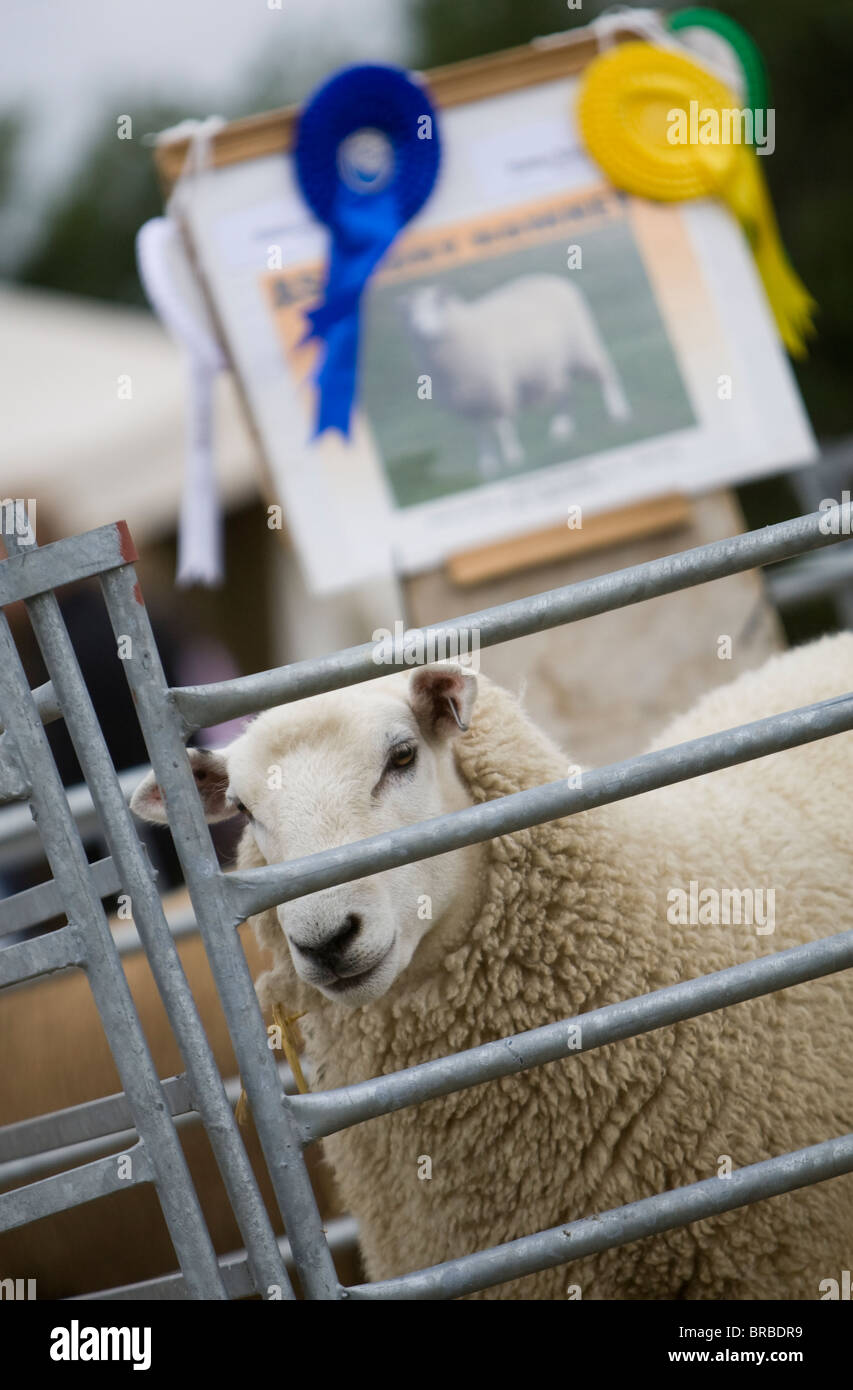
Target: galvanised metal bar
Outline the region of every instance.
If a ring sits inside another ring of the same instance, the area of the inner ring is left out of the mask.
[[[58,720],[63,716],[52,683],[49,681],[33,690],[33,699],[40,717],[43,724],[47,724]]]
[[[112,925],[112,933],[117,952],[120,958],[144,951],[144,945],[132,920]],[[198,925],[192,910],[182,912],[167,920],[172,938],[176,942],[198,934]],[[2,937],[9,932],[17,930],[17,925],[5,924],[0,927],[0,946],[2,946]],[[0,916],[4,905],[0,902]],[[53,902],[53,892],[48,901]],[[105,864],[112,861],[99,861]],[[106,892],[120,891],[117,889]]]
[[[92,1138],[82,1138],[67,1144],[58,1143],[57,1148],[39,1148],[38,1152],[0,1164],[0,1187],[30,1179],[50,1168],[70,1168],[103,1154],[104,1149],[136,1143],[136,1131],[129,1119],[125,1129],[112,1130]],[[201,1124],[201,1118],[186,1088],[186,1077],[179,1076],[163,1081],[163,1092],[178,1131]],[[65,1111],[54,1111],[52,1115],[40,1116],[31,1123],[38,1125],[40,1119],[44,1119],[44,1130],[37,1131],[39,1144],[49,1143],[50,1126],[55,1118],[63,1118]],[[225,1080],[225,1093],[232,1105],[236,1105],[243,1085],[238,1075]],[[296,1084],[288,1067],[279,1062],[279,1073],[286,1096],[296,1092]],[[271,1289],[268,1285],[255,1290],[262,1294]],[[119,1093],[114,1101],[125,1101],[124,1093]],[[0,1130],[0,1143],[3,1143],[3,1130]],[[172,1090],[172,1086],[179,1086],[179,1090]],[[92,1106],[100,1103],[92,1100]],[[22,1126],[29,1122],[22,1120]]]
[[[583,773],[578,787],[567,780],[550,783],[292,861],[229,873],[225,880],[234,926],[257,912],[315,891],[525,828],[565,817],[853,729],[853,692]]]
[[[72,966],[83,966],[86,960],[85,948],[74,927],[70,925],[31,940],[3,948],[0,952],[0,989]]]
[[[460,632],[476,633],[481,648],[546,630],[811,551],[850,537],[853,527],[851,503],[847,502],[829,509],[586,580],[526,598],[459,617],[420,630],[423,656],[418,663],[400,653],[398,660],[388,660],[374,641],[317,660],[305,661],[215,684],[175,688],[171,696],[184,721],[184,734],[247,713],[361,682],[437,659],[428,653],[447,651],[448,639],[455,640]]]
[[[68,1301],[119,1301],[154,1300],[161,1301],[186,1300],[188,1296],[183,1275],[175,1273],[90,1294],[78,1295]],[[253,1292],[245,1252],[237,1251],[223,1258],[221,1265],[222,1276],[230,1298],[239,1299],[247,1297]],[[353,1250],[357,1246],[358,1226],[354,1217],[346,1216],[332,1219],[325,1229],[330,1250],[334,1253]],[[294,1267],[290,1242],[283,1236],[278,1242],[288,1268]]]
[[[52,873],[63,893],[66,913],[84,943],[88,979],[120,1077],[134,1115],[135,1126],[147,1152],[159,1198],[178,1259],[196,1298],[226,1298],[214,1252],[173,1123],[164,1104],[160,1084],[112,939],[100,899],[93,890],[87,860],[65,797],[60,779],[4,613],[0,615],[0,712],[32,780],[31,805],[37,817]],[[32,1188],[16,1191],[17,1211],[27,1211]],[[42,1214],[37,1198],[33,1198],[33,1219]],[[14,556],[0,565],[0,575],[19,557]],[[38,552],[24,558],[35,562]]]
[[[467,821],[469,810],[296,862],[223,877],[209,853],[195,895],[216,905],[220,933],[227,924],[226,893],[239,917],[325,886],[615,800],[804,743],[853,727],[853,695],[845,696],[585,774],[580,789],[557,783],[472,809],[487,816]],[[658,992],[353,1087],[284,1101],[286,1129],[298,1157],[282,1185],[295,1239],[304,1219],[317,1213],[303,1201],[306,1175],[297,1146],[316,1137],[421,1100],[630,1036],[853,965],[853,931]],[[736,1201],[729,1178],[719,1206],[720,1179],[712,1179],[611,1212],[390,1281],[345,1291],[328,1285],[308,1296],[364,1299],[453,1297],[727,1209],[853,1170],[853,1135],[739,1171]],[[433,660],[428,638],[476,626],[481,646],[503,640],[790,555],[840,538],[823,513],[775,528],[593,581],[427,630],[424,661]],[[223,685],[229,713],[241,713],[291,698],[382,674],[371,645],[352,651],[369,657],[370,666],[353,675],[354,666],[325,685],[330,667],[352,652]],[[160,771],[151,745],[157,741],[156,721],[147,742],[171,814],[173,800],[181,813],[187,786],[210,853],[212,848],[180,738],[176,746],[169,726]],[[106,597],[117,586],[129,623],[116,628],[117,635],[131,634],[131,572],[103,576]],[[556,598],[569,603],[570,617],[531,617],[530,605]],[[315,1276],[329,1248],[321,1241],[307,1240],[308,1268]],[[228,1293],[239,1297],[247,1272],[245,1263],[226,1277]],[[215,686],[170,692],[176,707],[187,697],[215,695]],[[764,559],[743,561],[743,544],[757,539]],[[615,597],[593,591],[605,581],[617,581]],[[579,1046],[567,1047],[568,1027],[579,1027]],[[844,513],[836,532],[851,530],[849,508]],[[162,709],[169,711],[169,691],[161,683]],[[232,939],[230,956],[246,961]],[[479,619],[495,620],[488,634]]]
[[[199,930],[195,915],[190,907],[171,915],[167,914],[167,920],[171,936],[176,942],[198,934]],[[128,922],[114,927],[113,936],[120,957],[137,953],[145,948],[133,923]]]
[[[853,929],[843,933],[740,964],[643,995],[393,1073],[342,1088],[295,1096],[291,1103],[306,1143],[372,1118],[466,1088],[601,1047],[853,967]]]
[[[246,959],[234,932],[222,875],[186,753],[181,728],[169,701],[168,688],[134,571],[130,566],[104,574],[101,582],[115,636],[131,638],[132,659],[123,663],[151,761],[164,797],[172,835],[195,910],[273,1186],[291,1243],[302,1287],[309,1299],[328,1300],[339,1298],[339,1286],[289,1102],[283,1094]]]
[[[67,1168],[101,1155],[106,1147],[126,1146],[136,1139],[132,1118],[123,1092],[113,1096],[0,1128],[0,1188],[29,1179],[48,1169]],[[203,1123],[188,1090],[184,1075],[162,1081],[163,1095],[179,1130]],[[240,1077],[225,1079],[224,1088],[230,1104],[235,1106],[242,1089]],[[279,1073],[284,1093],[292,1094],[297,1090],[294,1079],[287,1064],[279,1063]],[[3,1161],[7,1149],[21,1155]],[[78,1137],[63,1138],[70,1130],[73,1137],[76,1129]]]
[[[0,1230],[10,1230],[115,1192],[122,1191],[139,1184],[154,1181],[154,1170],[144,1146],[137,1142],[125,1155],[114,1154],[0,1195]],[[119,1159],[129,1159],[129,1171],[126,1176]]]
[[[0,936],[19,931],[46,921],[65,912],[60,888],[53,879],[29,888],[0,901]],[[121,885],[112,859],[108,857],[90,865],[93,889],[101,899],[120,891]]]
[[[63,539],[43,547],[22,545],[19,537],[8,534],[4,537],[9,558],[0,563],[0,607],[55,589],[62,585],[99,574],[105,570],[134,561],[138,557],[126,524],[120,520],[71,538]]]
[[[134,1123],[131,1109],[124,1092],[115,1094],[7,1125],[0,1129],[0,1181],[4,1180],[2,1165],[40,1153],[94,1139],[100,1139],[132,1129]],[[162,1092],[171,1114],[176,1117],[194,1108],[185,1077],[179,1076],[162,1081]]]
[[[113,925],[112,934],[116,949],[120,958],[144,951],[144,945],[135,926],[129,921]],[[179,941],[198,934],[198,925],[193,912],[185,912],[169,921],[169,929],[174,941]],[[37,981],[22,982],[21,988],[37,986]],[[0,947],[2,944],[2,933],[0,933]]]
[[[41,1179],[44,1174],[70,1171],[104,1156],[118,1152],[126,1153],[136,1142],[138,1137],[134,1128],[130,1127],[106,1139],[85,1141],[51,1150],[45,1150],[29,1157],[0,1165],[0,1189],[11,1187],[21,1187],[25,1184],[32,1184]],[[184,1117],[176,1116],[176,1128],[183,1128]]]
[[[28,807],[13,806],[0,810],[0,870],[6,867],[17,867],[43,859],[43,850],[37,827],[30,816]],[[88,787],[81,784],[66,789],[66,798],[82,839],[103,837]],[[124,770],[117,774],[122,790],[128,797],[148,770],[146,766]]]
[[[26,607],[45,663],[64,713],[65,723],[92,796],[124,890],[129,895],[135,923],[145,945],[147,957],[183,1057],[196,1107],[202,1116],[248,1255],[258,1291],[275,1287],[284,1298],[295,1298],[263,1200],[164,914],[154,880],[119,783],[54,593],[44,593],[28,601]]]
[[[770,598],[776,606],[785,607],[798,605],[849,586],[853,577],[853,547],[845,547],[836,552],[819,553],[772,571],[767,577]]]
[[[570,1223],[394,1279],[347,1288],[347,1298],[363,1301],[451,1299],[625,1244],[853,1171],[853,1135],[847,1135],[736,1170],[727,1178],[714,1177]]]
[[[18,765],[8,740],[8,735],[4,733],[0,737],[0,804],[12,803],[26,800],[30,791],[30,785],[23,771]]]
[[[61,712],[53,688],[52,683],[49,681],[31,690],[32,696],[43,725],[61,719]],[[3,724],[0,720],[0,733],[3,733]]]

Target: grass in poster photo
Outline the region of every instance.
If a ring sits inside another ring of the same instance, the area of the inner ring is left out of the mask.
[[[568,270],[566,231],[546,242],[391,283],[375,283],[366,297],[361,360],[362,400],[397,506],[406,507],[688,427],[696,423],[668,334],[628,223],[621,217],[579,232],[583,266]]]

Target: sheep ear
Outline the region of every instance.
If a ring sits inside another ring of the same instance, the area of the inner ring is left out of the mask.
[[[419,724],[427,737],[447,738],[468,729],[477,694],[477,681],[475,676],[461,667],[452,665],[438,665],[419,668],[410,678],[409,687],[410,704]]]
[[[228,774],[225,753],[195,748],[186,750],[191,764],[197,788],[204,807],[207,823],[215,823],[232,817],[238,813],[237,809],[228,802],[225,795],[228,785]],[[166,824],[168,819],[161,790],[152,771],[148,773],[133,793],[130,803],[131,810],[141,819],[153,823]]]

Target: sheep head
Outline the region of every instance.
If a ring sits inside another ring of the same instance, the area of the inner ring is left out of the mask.
[[[399,301],[407,326],[414,337],[426,342],[439,338],[445,331],[448,325],[449,309],[459,302],[442,285],[431,283],[399,296]]]
[[[441,663],[276,708],[259,716],[229,747],[218,751],[188,750],[207,819],[215,822],[240,813],[246,816],[245,836],[251,836],[263,861],[273,863],[312,854],[471,805],[471,797],[457,769],[452,746],[469,724],[476,697],[477,678],[462,667]],[[408,965],[429,930],[463,912],[471,896],[470,851],[463,849],[326,889],[277,908],[278,920],[298,975],[330,999],[355,1008],[383,996]],[[167,815],[153,773],[149,773],[133,795],[130,808],[143,819],[164,823]]]

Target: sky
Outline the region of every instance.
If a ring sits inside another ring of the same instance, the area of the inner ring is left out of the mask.
[[[116,114],[133,109],[134,102],[160,97],[185,103],[187,115],[233,114],[254,70],[271,72],[280,53],[285,80],[281,103],[304,96],[323,71],[348,60],[406,61],[408,0],[2,0],[0,7],[0,112],[20,106],[28,115],[28,130],[19,163],[24,175],[15,186],[15,217],[3,230],[16,239],[27,234],[45,200],[66,175],[108,102],[116,103]]]

